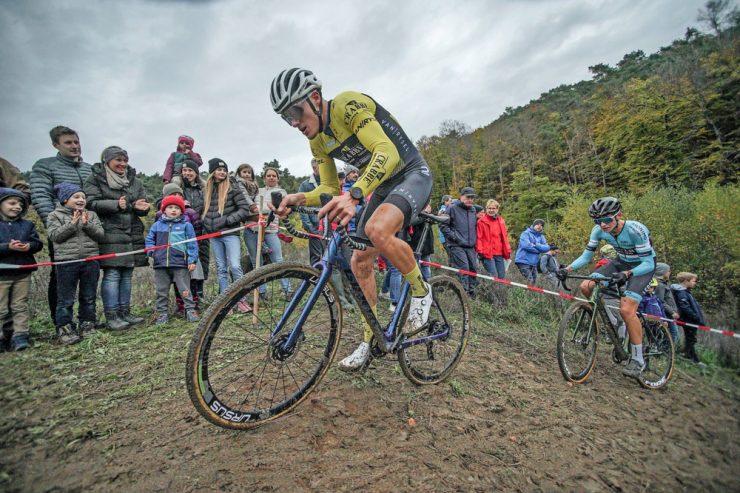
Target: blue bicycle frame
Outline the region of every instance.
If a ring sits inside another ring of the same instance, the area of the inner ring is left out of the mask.
[[[349,282],[354,296],[364,317],[368,320],[380,349],[387,353],[440,339],[446,338],[449,334],[449,324],[444,319],[444,330],[427,336],[410,339],[399,342],[403,333],[397,330],[404,321],[400,320],[403,310],[396,309],[387,327],[384,331],[361,290],[341,249],[343,240],[339,233],[335,232],[330,240],[321,260],[313,266],[321,273],[318,279],[313,278],[302,282],[294,294],[285,311],[271,334],[272,339],[283,330],[289,318],[311,285],[316,286],[303,309],[283,346],[286,351],[292,349],[299,337],[302,327],[312,310],[319,296],[324,292],[333,272],[334,264],[342,267],[342,273]],[[397,306],[403,307],[409,295],[410,289],[409,283],[404,280]],[[415,253],[416,260],[419,261],[420,254]],[[445,318],[444,313],[440,310],[441,317]]]

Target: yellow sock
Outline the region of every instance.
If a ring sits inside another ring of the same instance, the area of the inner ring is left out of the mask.
[[[363,341],[369,344],[374,334],[370,325],[365,319],[363,322]],[[377,317],[377,305],[375,305],[370,307],[374,315]]]
[[[417,297],[423,297],[428,294],[428,290],[418,265],[416,265],[413,270],[406,274],[403,274],[404,278],[409,282],[412,294],[412,296]]]

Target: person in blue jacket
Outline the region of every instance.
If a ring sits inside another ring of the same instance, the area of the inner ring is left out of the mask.
[[[166,247],[151,250],[146,253],[154,258],[156,300],[157,324],[164,324],[169,321],[169,285],[174,282],[184,302],[187,321],[198,321],[199,318],[190,288],[190,272],[195,270],[198,257],[198,246],[193,226],[184,217],[185,204],[182,197],[175,195],[171,195],[163,198],[161,205],[162,216],[152,225],[144,243],[148,249],[157,246],[171,245]],[[172,245],[187,239],[194,240],[189,242],[176,245]]]
[[[547,252],[551,249],[544,236],[543,232],[545,221],[542,219],[535,219],[530,227],[527,228],[520,236],[517,250],[515,258],[515,263],[523,277],[525,277],[530,284],[534,284],[537,276],[537,269],[540,254]]]
[[[677,306],[681,321],[696,325],[706,325],[704,315],[700,306],[690,291],[696,286],[699,277],[695,274],[690,272],[680,272],[677,276],[678,283],[672,284],[671,287]],[[697,328],[688,326],[683,326],[685,338],[683,352],[684,356],[689,360],[695,363],[700,364],[699,358],[695,348],[697,336]]]

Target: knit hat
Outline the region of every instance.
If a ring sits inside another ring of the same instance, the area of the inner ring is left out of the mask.
[[[543,226],[543,228],[545,224],[545,220],[538,218],[533,221],[532,226],[533,227],[539,224]]]
[[[550,245],[550,251],[559,251],[559,247],[556,245]]]
[[[352,165],[346,164],[345,163],[344,168],[345,175],[349,175],[350,173],[355,172],[359,173],[359,169]]]
[[[0,190],[0,203],[9,198],[16,198],[22,201],[22,212],[24,215],[27,211],[29,206],[29,197],[24,193],[18,190],[11,188],[2,187]]]
[[[160,209],[163,213],[168,205],[175,205],[179,207],[182,213],[185,209],[185,204],[183,198],[175,195],[170,195],[164,197],[161,204]]]
[[[669,264],[660,262],[656,264],[655,273],[654,275],[657,277],[663,277],[666,273],[670,271],[670,267]]]
[[[199,166],[197,162],[191,159],[185,159],[182,164],[182,168],[189,168],[193,170],[197,173],[199,172]]]
[[[178,146],[181,142],[185,142],[189,144],[192,149],[194,146],[194,139],[191,137],[187,135],[182,135],[178,137]]]
[[[163,190],[162,191],[163,197],[166,197],[174,194],[175,193],[179,193],[180,195],[184,195],[183,189],[181,187],[174,183],[168,183],[163,186]]]
[[[128,155],[126,151],[120,147],[116,146],[109,146],[102,151],[101,159],[104,164],[109,162],[113,159],[117,157],[122,156],[128,159]]]
[[[64,182],[58,184],[54,186],[54,190],[60,203],[63,204],[73,195],[78,192],[83,192],[82,188],[78,185],[72,183]]]
[[[208,161],[209,165],[209,173],[213,173],[217,168],[222,167],[228,172],[228,167],[226,163],[222,160],[219,158],[213,158]]]

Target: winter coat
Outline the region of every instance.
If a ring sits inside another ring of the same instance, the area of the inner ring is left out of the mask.
[[[654,294],[644,294],[638,306],[638,311],[644,314],[656,316],[663,318],[666,318],[666,315],[663,304],[659,298]]]
[[[0,202],[7,197],[18,197],[26,204],[21,214],[17,218],[10,220],[0,216],[0,264],[27,265],[37,263],[33,255],[40,251],[43,246],[36,230],[34,223],[22,218],[28,208],[28,199],[25,194],[17,190],[6,188],[0,188]],[[16,240],[29,243],[30,249],[26,252],[11,250],[9,246],[10,240]],[[26,269],[0,269],[0,275],[6,276],[30,273],[36,269],[35,267]]]
[[[103,225],[105,232],[104,239],[99,244],[100,254],[123,253],[144,248],[144,225],[140,218],[148,214],[149,210],[141,211],[132,206],[137,200],[146,198],[142,182],[137,178],[135,169],[129,166],[126,171],[129,184],[124,190],[112,189],[108,184],[104,164],[96,163],[93,167],[92,173],[85,182],[84,190],[88,200],[88,209],[97,213]],[[139,254],[108,258],[100,261],[101,267],[138,267],[148,265],[148,258],[143,252]],[[126,196],[126,208],[122,210],[118,206],[118,201],[121,196]]]
[[[263,205],[260,213],[267,216],[270,212],[269,205],[272,201],[271,192],[279,192],[284,197],[288,194],[283,188],[277,187],[260,187],[256,202],[259,206],[259,197],[263,197]],[[276,215],[273,220],[265,229],[265,233],[276,233],[279,229],[279,220]],[[257,231],[258,226],[254,226],[250,228],[253,231]]]
[[[202,221],[199,214],[192,208],[186,206],[185,210],[182,215],[188,222],[192,225],[196,235],[201,235],[203,231]],[[163,215],[161,208],[161,203],[164,198],[158,198],[155,204],[157,211],[155,215],[155,220],[159,220]]]
[[[669,286],[667,281],[660,279],[658,281],[658,285],[655,290],[655,295],[661,300],[666,313],[669,317],[673,317],[673,313],[678,313],[678,309],[672,291]]]
[[[252,205],[256,203],[259,192],[259,186],[254,182],[247,182],[237,175],[235,178],[237,184],[247,200],[248,208],[251,208]],[[250,214],[244,222],[247,223],[253,223],[258,221],[259,214],[252,214],[250,210]]]
[[[49,239],[54,243],[54,261],[76,260],[99,255],[98,242],[103,241],[105,237],[105,232],[102,224],[96,213],[88,210],[88,222],[84,226],[81,220],[76,223],[72,222],[74,210],[61,204],[47,217],[47,231]]]
[[[706,325],[703,313],[698,303],[689,290],[680,284],[672,284],[671,286],[672,292],[676,302],[681,321],[699,325]]]
[[[211,195],[210,205],[206,214],[201,216],[201,220],[203,224],[204,232],[209,233],[221,231],[239,226],[242,222],[246,221],[249,214],[247,199],[233,177],[227,177],[230,181],[230,186],[225,203],[223,214],[220,214],[218,208],[218,184],[214,181],[210,184],[214,188]],[[230,235],[238,234],[238,232],[229,233]]]
[[[477,224],[476,211],[474,207],[466,207],[463,203],[458,201],[449,206],[446,212],[450,219],[449,224],[440,224],[439,226],[445,237],[446,247],[462,247],[471,248],[475,247],[477,239]]]
[[[494,218],[485,213],[477,222],[477,231],[476,252],[480,254],[484,259],[490,259],[495,256],[500,256],[506,259],[510,259],[511,255],[511,249],[508,237],[508,233],[504,219],[500,216]]]
[[[195,239],[195,232],[192,224],[188,222],[184,216],[172,219],[162,216],[152,225],[145,241],[146,248],[171,244],[188,239]],[[147,253],[154,258],[154,268],[187,268],[189,264],[195,264],[198,260],[198,244],[196,240],[187,243],[154,250]]]
[[[48,215],[55,210],[58,201],[54,189],[55,185],[65,182],[77,184],[82,187],[92,171],[91,165],[84,162],[76,162],[64,157],[59,152],[56,156],[38,160],[32,167],[30,178],[31,196],[32,203],[45,225]]]
[[[199,219],[201,217],[204,209],[204,197],[206,182],[199,176],[197,176],[195,181],[193,184],[189,184],[184,178],[182,187],[184,199],[189,205],[198,215]]]
[[[528,227],[520,236],[516,255],[515,259],[515,263],[528,265],[537,266],[539,261],[539,255],[550,250],[543,233],[535,231],[532,227]]]
[[[165,169],[163,173],[163,182],[170,182],[174,176],[180,176],[181,174],[182,164],[187,158],[197,163],[199,168],[203,163],[200,154],[191,150],[189,154],[182,153],[176,150],[177,151],[171,153],[166,163]]]

